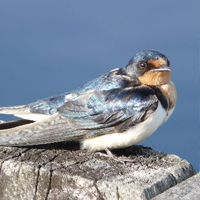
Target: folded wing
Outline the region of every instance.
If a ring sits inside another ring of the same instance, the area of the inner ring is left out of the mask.
[[[131,126],[133,126],[140,122],[145,120],[147,116],[154,112],[158,105],[158,99],[151,88],[142,86],[137,86],[139,87],[120,89],[115,89],[108,91],[95,91],[91,90],[68,99],[65,103],[62,99],[57,101],[57,105],[51,114],[50,109],[46,109],[46,113],[44,108],[39,111],[39,104],[36,105],[37,109],[33,106],[31,109],[29,106],[29,112],[43,114],[49,116],[46,119],[29,124],[8,129],[0,130],[0,145],[22,146],[43,144],[63,141],[76,140],[80,140],[86,138],[95,137],[101,135],[118,131],[119,132],[123,132]],[[26,112],[27,107],[21,107],[22,111]]]

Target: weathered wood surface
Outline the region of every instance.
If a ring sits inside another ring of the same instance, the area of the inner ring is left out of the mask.
[[[41,146],[29,148],[0,147],[0,199],[3,200],[56,200],[75,199],[88,200],[105,199],[115,200],[119,199],[130,200],[150,199],[161,193],[171,187],[195,174],[193,167],[185,160],[180,159],[178,156],[170,155],[152,150],[151,148],[140,146],[135,146],[128,148],[114,151],[112,152],[120,158],[126,157],[132,161],[120,162],[108,157],[102,156],[97,153],[91,153],[84,151],[78,150],[79,147],[77,143],[71,142],[65,143]]]
[[[153,200],[166,200],[170,198],[170,200],[200,200],[200,173],[197,174],[180,183],[166,191],[152,199]]]

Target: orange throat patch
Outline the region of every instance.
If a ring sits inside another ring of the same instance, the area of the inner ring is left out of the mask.
[[[139,77],[139,79],[142,84],[149,85],[161,85],[166,84],[170,82],[171,72],[169,71],[158,71],[154,70],[156,71],[150,71]]]

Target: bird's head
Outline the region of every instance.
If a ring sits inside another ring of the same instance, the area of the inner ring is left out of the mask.
[[[138,78],[141,83],[147,85],[162,85],[166,84],[170,82],[171,71],[169,67],[170,64],[167,57],[163,54],[157,51],[153,50],[143,50],[134,55],[125,68],[127,74],[132,77]]]

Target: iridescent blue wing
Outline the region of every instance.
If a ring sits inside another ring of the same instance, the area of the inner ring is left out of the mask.
[[[115,89],[120,89],[124,88],[128,86],[132,86],[137,83],[136,82],[135,80],[124,74],[124,69],[122,68],[118,68],[102,75],[85,84],[81,87],[71,92],[58,95],[44,99],[40,100],[30,104],[17,106],[5,107],[0,108],[0,113],[7,114],[12,114],[21,118],[22,118],[35,121],[40,121],[49,117],[49,115],[52,115],[56,113],[58,108],[63,106],[65,102],[67,102],[77,96],[77,101],[79,101],[79,96],[87,96],[87,92],[88,93],[92,91],[107,91]]]
[[[158,105],[158,100],[154,92],[150,87],[139,86],[134,88],[131,87],[123,89],[116,89],[108,91],[93,91],[85,93],[65,103],[62,107],[58,108],[58,112],[62,115],[67,117],[67,118],[75,129],[79,130],[88,129],[86,130],[101,129],[111,127],[118,127],[118,131],[122,131],[126,130],[129,126],[133,126],[141,121],[145,120],[147,114],[154,112]]]
[[[31,113],[34,113],[47,115],[51,115],[57,112],[57,108],[61,107],[65,102],[65,98],[68,93],[65,93],[63,94],[51,97],[32,103],[28,105]]]
[[[64,105],[64,104],[67,100],[68,96],[78,96],[86,93],[92,91],[108,91],[114,89],[120,89],[126,87],[131,84],[135,84],[135,81],[131,78],[125,75],[123,71],[125,70],[122,68],[117,68],[98,77],[90,81],[79,88],[78,89],[68,93],[66,93],[48,98],[41,100],[38,101],[28,105],[31,113],[42,114],[47,115],[51,115],[55,113],[56,113],[58,108]]]

